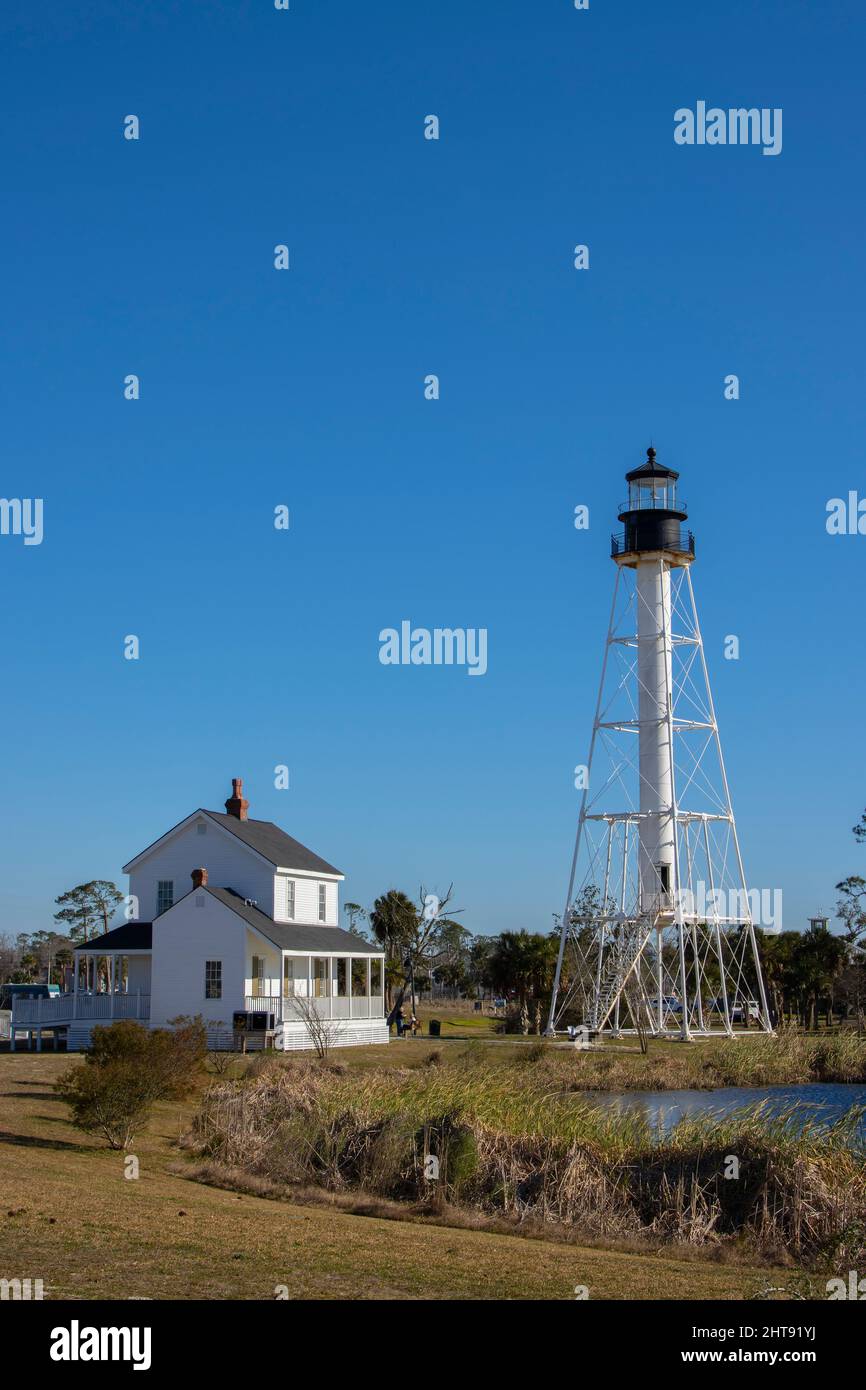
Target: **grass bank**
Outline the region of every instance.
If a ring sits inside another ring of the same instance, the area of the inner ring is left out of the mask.
[[[255,1063],[246,1079],[217,1082],[206,1091],[188,1142],[212,1178],[219,1169],[247,1174],[276,1188],[313,1183],[330,1192],[361,1192],[434,1210],[439,1203],[531,1228],[553,1226],[587,1238],[634,1239],[711,1249],[746,1249],[767,1260],[791,1259],[816,1268],[841,1259],[856,1263],[866,1257],[866,1166],[852,1118],[828,1131],[812,1125],[797,1129],[759,1109],[718,1120],[683,1123],[659,1143],[641,1117],[616,1115],[582,1103],[569,1079],[570,1058],[554,1053],[488,1065],[471,1053],[450,1066],[428,1065],[405,1069],[325,1067],[296,1059]]]
[[[738,1299],[755,1295],[768,1286],[800,1285],[798,1272],[744,1262],[730,1265],[673,1249],[650,1255],[537,1239],[528,1258],[526,1240],[506,1232],[460,1229],[432,1217],[420,1224],[400,1225],[373,1210],[368,1216],[345,1210],[320,1191],[315,1200],[285,1202],[193,1182],[177,1173],[178,1137],[190,1127],[194,1110],[185,1103],[162,1104],[134,1145],[140,1171],[136,1181],[125,1178],[125,1157],[71,1128],[67,1108],[52,1092],[53,1081],[71,1062],[65,1055],[0,1054],[0,1277],[43,1277],[48,1299],[275,1299],[278,1286],[286,1286],[292,1299],[385,1300],[573,1300],[575,1285],[586,1285],[592,1299]]]
[[[377,1069],[384,1065],[411,1068],[424,1065],[433,1053],[443,1066],[464,1065],[467,1059],[494,1068],[522,1061],[548,1073],[551,1086],[570,1090],[609,1091],[708,1089],[733,1086],[795,1085],[816,1082],[866,1083],[866,1040],[851,1032],[810,1035],[788,1030],[774,1037],[746,1035],[729,1039],[707,1039],[688,1044],[666,1040],[652,1040],[645,1056],[634,1039],[608,1040],[589,1052],[580,1052],[536,1038],[465,1038],[439,1041],[427,1038],[392,1040],[388,1047],[359,1047],[332,1054],[339,1064],[352,1070]]]
[[[814,1082],[866,1083],[866,1040],[849,1032],[814,1036],[786,1030],[775,1036],[739,1036],[732,1039],[713,1039],[694,1044],[670,1043],[651,1043],[647,1054],[619,1051],[614,1044],[586,1055],[590,1060],[588,1066],[574,1069],[574,1088],[610,1091],[684,1089],[713,1089],[722,1087],[792,1085]]]

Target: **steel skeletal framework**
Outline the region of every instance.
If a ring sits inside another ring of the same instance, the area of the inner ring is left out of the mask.
[[[618,514],[625,529],[611,539],[617,572],[598,698],[561,934],[548,1031],[579,1023],[594,1032],[639,1030],[687,1038],[748,1028],[772,1031],[754,930],[755,896],[747,890],[691,582],[695,538],[683,526],[688,514],[677,496],[678,474],[660,465],[652,448],[645,464],[626,475],[630,496]]]

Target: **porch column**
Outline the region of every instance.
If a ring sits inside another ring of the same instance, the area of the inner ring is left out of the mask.
[[[366,962],[367,1005],[367,1017],[369,1018],[372,1013],[372,998],[371,989],[372,985],[371,970],[371,959],[368,955]]]
[[[74,1021],[77,1017],[78,994],[80,962],[79,958],[73,954],[74,967],[73,974],[73,1002],[72,1015]]]

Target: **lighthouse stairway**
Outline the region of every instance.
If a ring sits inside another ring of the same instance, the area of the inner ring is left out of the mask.
[[[588,1026],[592,1032],[599,1032],[603,1029],[621,996],[653,932],[669,923],[672,914],[667,904],[660,906],[657,902],[652,910],[621,924],[619,937],[608,954],[608,962],[603,970],[599,985],[595,993]]]

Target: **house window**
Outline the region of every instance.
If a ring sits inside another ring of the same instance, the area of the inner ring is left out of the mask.
[[[335,978],[335,991],[336,997],[347,997],[347,960],[344,958],[338,958],[335,963],[336,967]]]
[[[358,997],[367,997],[367,958],[353,958],[351,963],[352,971],[352,997]]]
[[[253,955],[252,959],[251,974],[251,989],[253,997],[264,997],[265,958]]]
[[[317,998],[326,998],[329,994],[329,958],[314,958],[312,975],[313,985],[313,995]]]
[[[296,994],[295,971],[295,962],[292,958],[284,957],[283,964],[283,997],[288,998],[292,997]]]
[[[196,828],[198,835],[202,835],[206,834],[207,828],[206,823],[202,822],[198,822]]]
[[[222,964],[220,960],[205,962],[205,999],[222,999]]]
[[[382,987],[382,961],[378,959],[371,960],[371,995],[375,997],[381,997],[383,992]]]
[[[295,916],[295,905],[296,885],[293,880],[286,880],[286,916],[292,920]]]
[[[174,885],[172,880],[159,880],[157,894],[157,915],[167,911],[173,904],[173,895]]]
[[[318,886],[318,921],[323,923],[326,919],[326,885],[321,882]]]

